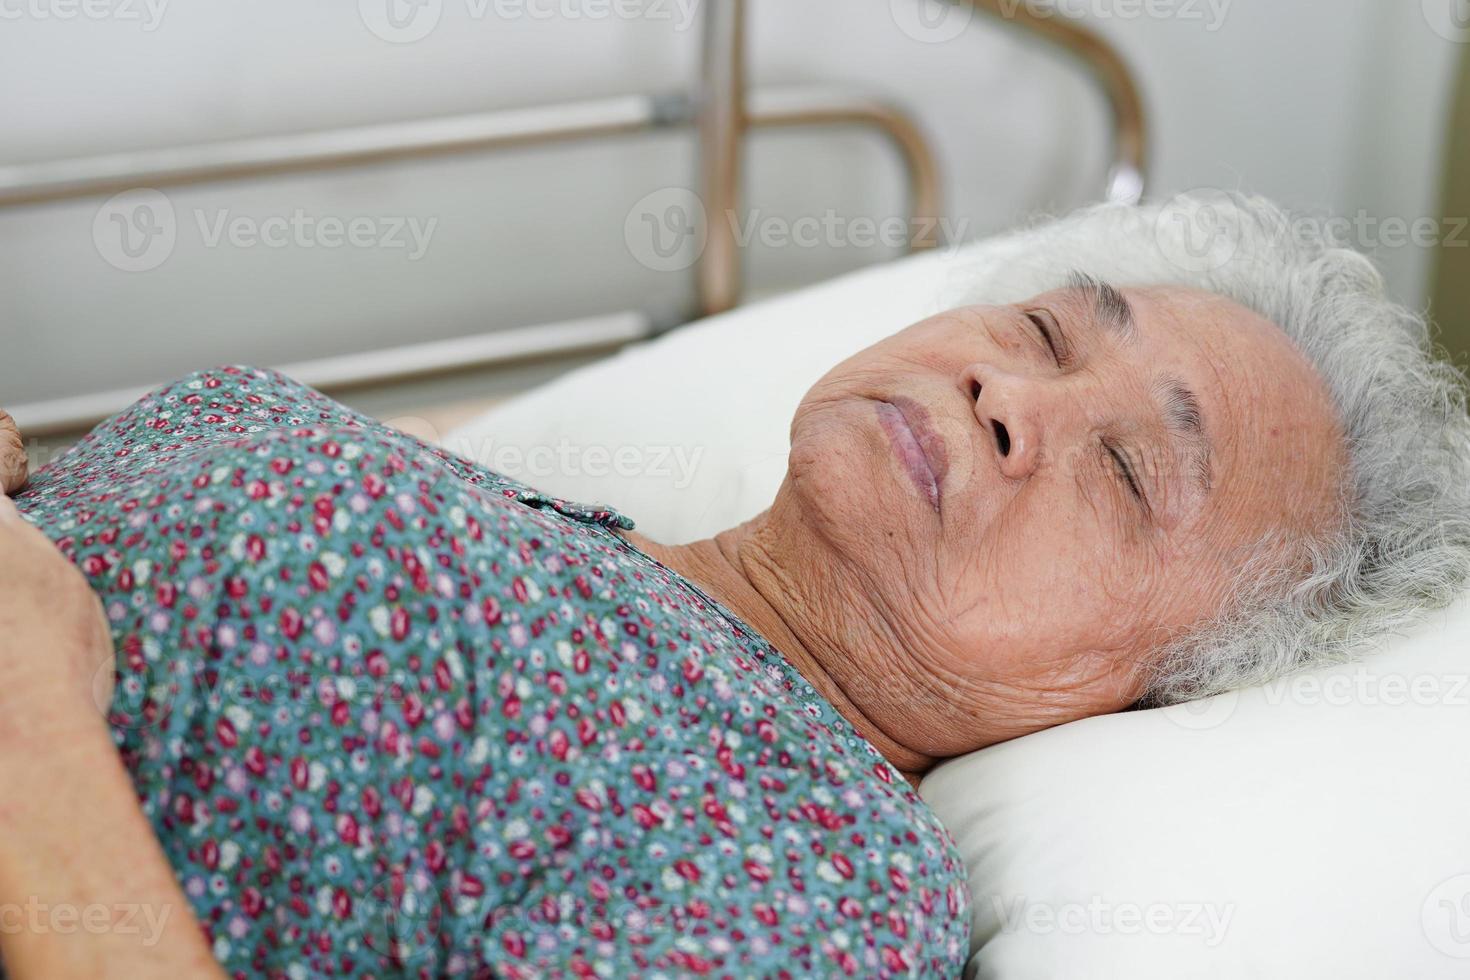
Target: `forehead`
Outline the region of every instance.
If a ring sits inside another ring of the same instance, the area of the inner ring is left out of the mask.
[[[1333,518],[1342,474],[1343,439],[1329,392],[1318,373],[1280,328],[1259,314],[1227,298],[1201,290],[1156,286],[1120,290],[1132,312],[1132,337],[1122,337],[1105,306],[1086,290],[1062,290],[1047,297],[1071,308],[1074,317],[1098,332],[1123,366],[1151,379],[1166,373],[1179,377],[1198,395],[1204,427],[1213,449],[1216,482],[1202,517],[1228,538],[1252,537],[1276,528],[1316,531]]]

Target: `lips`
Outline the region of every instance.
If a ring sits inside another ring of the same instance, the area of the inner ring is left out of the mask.
[[[946,444],[931,423],[927,410],[918,402],[902,396],[895,396],[877,403],[878,417],[900,463],[915,486],[935,510],[939,510],[943,481],[948,469],[948,454]]]

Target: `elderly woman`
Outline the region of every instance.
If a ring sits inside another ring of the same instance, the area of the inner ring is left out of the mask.
[[[0,952],[15,977],[222,970],[232,975],[957,975],[968,949],[965,874],[949,838],[909,785],[939,760],[1076,718],[1206,694],[1342,655],[1352,637],[1451,596],[1466,575],[1467,424],[1455,374],[1429,359],[1423,324],[1381,298],[1379,279],[1358,255],[1288,231],[1268,204],[1238,201],[1252,231],[1229,266],[1186,286],[1154,279],[1113,285],[1077,272],[1021,304],[960,307],[911,326],[833,369],[806,397],[793,422],[789,476],[768,512],[707,542],[667,548],[639,536],[617,512],[556,500],[400,435],[274,373],[239,367],[207,371],[153,392],[26,483],[14,465],[0,502],[0,776],[0,906],[67,903],[99,927],[0,929]],[[1049,229],[1054,240],[1083,233],[1114,250],[1149,250],[1154,212],[1104,208]]]

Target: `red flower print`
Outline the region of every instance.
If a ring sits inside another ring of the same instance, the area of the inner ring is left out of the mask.
[[[634,766],[632,770],[632,775],[636,784],[646,792],[653,792],[657,787],[657,778],[649,767],[641,763]]]
[[[281,630],[287,638],[294,641],[300,637],[304,625],[302,615],[295,607],[288,606],[282,610],[278,620]]]
[[[410,629],[410,616],[407,610],[400,606],[395,608],[392,613],[390,619],[391,634],[394,640],[400,642],[408,636]]]
[[[502,614],[500,605],[497,599],[493,596],[489,596],[484,599],[482,606],[483,615],[486,624],[492,626],[496,625],[502,620]]]
[[[904,953],[890,945],[885,945],[881,951],[881,959],[886,969],[894,973],[904,973],[909,971],[910,966]]]

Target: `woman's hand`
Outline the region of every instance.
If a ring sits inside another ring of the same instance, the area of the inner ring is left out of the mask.
[[[104,727],[105,711],[112,695],[114,655],[110,632],[100,603],[81,574],[39,531],[27,524],[9,498],[0,495],[0,752],[15,751],[19,744],[32,744],[42,751],[46,740],[64,736],[82,727]]]
[[[28,473],[28,461],[22,437],[12,417],[0,409],[0,493],[13,494],[25,484]]]

